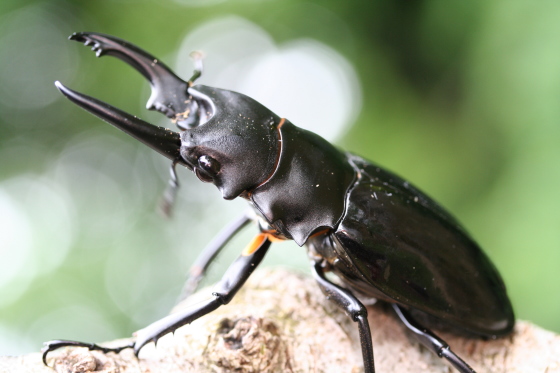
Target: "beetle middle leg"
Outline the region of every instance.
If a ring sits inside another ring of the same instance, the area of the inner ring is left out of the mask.
[[[450,349],[449,345],[442,339],[436,335],[430,330],[421,325],[401,306],[397,304],[392,304],[395,311],[398,316],[408,329],[412,331],[417,339],[426,347],[436,353],[441,358],[446,358],[451,364],[454,367],[461,373],[476,373],[473,369]]]
[[[270,246],[271,242],[265,234],[259,234],[255,239],[230,266],[220,281],[215,286],[212,293],[213,299],[198,303],[182,311],[167,316],[138,331],[136,335],[136,340],[133,345],[131,344],[116,348],[107,349],[93,344],[71,341],[57,340],[46,342],[43,352],[43,360],[46,364],[47,353],[62,347],[70,346],[85,347],[106,352],[118,352],[126,348],[133,348],[136,356],[140,351],[149,342],[157,343],[158,339],[184,325],[188,324],[201,317],[230,302],[234,296],[261,262]]]
[[[241,216],[224,227],[219,233],[204,249],[199,255],[191,267],[189,271],[188,277],[184,285],[180,295],[179,302],[187,298],[195,292],[200,282],[204,277],[208,268],[219,253],[234,236],[251,221],[250,213],[247,211]]]
[[[346,311],[353,321],[358,323],[359,332],[365,373],[375,373],[374,363],[373,348],[370,329],[367,317],[367,311],[365,307],[350,291],[339,286],[329,281],[325,276],[325,272],[320,262],[315,262],[312,268],[312,272],[321,289],[328,299],[334,301],[338,306]]]

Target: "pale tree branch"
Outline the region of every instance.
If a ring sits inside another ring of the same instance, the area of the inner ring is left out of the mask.
[[[160,340],[156,348],[150,343],[137,360],[129,349],[118,355],[90,352],[83,348],[66,348],[49,355],[49,363],[58,372],[152,373],[221,372],[255,373],[280,372],[306,373],[311,372],[362,372],[361,356],[356,326],[327,300],[311,278],[288,271],[264,269],[256,272],[231,303]],[[514,334],[506,338],[489,341],[462,338],[446,333],[439,333],[451,346],[453,350],[479,372],[538,373],[560,372],[560,336],[523,321],[518,321]],[[432,372],[453,372],[449,365],[421,346],[410,335],[387,307],[377,304],[368,308],[373,338],[376,369],[379,373]],[[40,353],[17,357],[0,357],[0,372],[21,373],[52,373],[52,369],[42,366]],[[188,302],[192,303],[209,296],[207,289],[194,295]],[[104,345],[120,345],[129,340],[119,340]]]

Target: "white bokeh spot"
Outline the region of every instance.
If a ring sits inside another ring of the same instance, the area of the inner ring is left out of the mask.
[[[202,25],[188,34],[181,45],[177,61],[178,70],[183,77],[189,77],[193,66],[188,56],[194,50],[202,51],[205,56],[204,63],[205,68],[200,83],[241,92],[257,100],[281,117],[285,117],[298,126],[312,131],[332,142],[342,135],[354,121],[361,105],[361,91],[356,74],[351,66],[338,52],[321,42],[311,39],[299,39],[278,45],[273,40],[271,36],[258,26],[240,17],[230,16],[216,19]]]

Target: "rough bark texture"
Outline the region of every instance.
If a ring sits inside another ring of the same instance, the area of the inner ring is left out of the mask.
[[[347,316],[328,302],[312,279],[279,269],[257,271],[230,304],[160,340],[156,348],[150,343],[141,353],[137,360],[129,349],[118,355],[90,352],[83,348],[67,348],[49,354],[49,364],[58,372],[154,373],[195,372],[291,372],[295,373],[312,372],[362,372],[361,355],[356,328]],[[523,321],[518,321],[514,334],[507,338],[490,341],[462,338],[446,333],[439,333],[459,356],[463,358],[478,372],[538,372],[545,373],[560,372],[560,336]],[[448,364],[420,345],[408,333],[387,307],[377,304],[368,308],[373,337],[376,372],[454,372]],[[18,357],[0,357],[0,372],[20,373],[53,372],[41,364],[41,355],[36,353]],[[189,299],[189,304],[207,297],[209,293],[207,288]],[[118,345],[129,341],[120,340],[105,345]],[[186,307],[185,303],[176,308]]]

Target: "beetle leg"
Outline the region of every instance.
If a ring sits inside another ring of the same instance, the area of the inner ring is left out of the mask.
[[[170,176],[167,187],[165,191],[159,204],[159,210],[166,218],[170,218],[172,214],[172,210],[176,200],[176,196],[180,185],[179,184],[176,168],[177,163],[179,163],[180,159],[175,159],[172,163],[169,170]]]
[[[419,324],[404,308],[397,304],[392,304],[393,307],[398,316],[408,329],[412,331],[416,337],[423,345],[437,354],[440,358],[445,357],[460,373],[476,373],[473,369],[450,349],[449,345],[443,340],[437,336],[430,330]]]
[[[250,250],[245,250],[230,266],[220,281],[215,286],[212,293],[214,298],[207,301],[195,304],[187,309],[168,316],[135,333],[137,338],[134,348],[134,351],[137,356],[143,346],[152,341],[156,343],[158,339],[164,335],[174,331],[178,328],[195,320],[213,311],[222,305],[228,304],[237,292],[260,263],[264,257],[271,243],[264,234],[259,234],[250,247]]]
[[[334,301],[340,308],[344,309],[354,322],[358,323],[359,332],[365,373],[375,373],[372,339],[367,317],[367,311],[365,307],[350,291],[339,286],[329,281],[325,276],[324,270],[320,262],[315,262],[312,268],[313,274],[321,289],[328,299]]]
[[[204,277],[208,268],[219,253],[232,238],[244,227],[252,220],[248,211],[240,217],[223,228],[219,233],[204,249],[200,254],[192,266],[191,266],[187,280],[183,287],[179,300],[179,302],[187,298],[195,292],[200,282]]]
[[[214,298],[194,305],[185,310],[172,314],[153,323],[136,333],[136,340],[133,344],[129,344],[115,348],[105,348],[95,344],[63,340],[55,340],[46,342],[43,352],[43,361],[46,365],[47,354],[59,348],[69,346],[86,347],[92,350],[99,350],[105,353],[110,352],[119,352],[124,349],[133,348],[136,357],[145,345],[152,341],[156,344],[158,339],[182,326],[191,322],[213,311],[222,305],[229,303],[264,257],[271,243],[265,234],[260,234],[244,252],[230,266],[219,283],[216,284],[212,293]]]
[[[42,350],[42,360],[45,366],[48,366],[47,361],[47,356],[49,352],[53,351],[62,347],[85,347],[92,351],[94,350],[103,352],[104,354],[111,352],[118,353],[123,350],[130,348],[134,348],[134,343],[114,348],[104,347],[98,345],[93,343],[87,343],[75,341],[67,340],[53,340],[44,342],[44,346]]]

